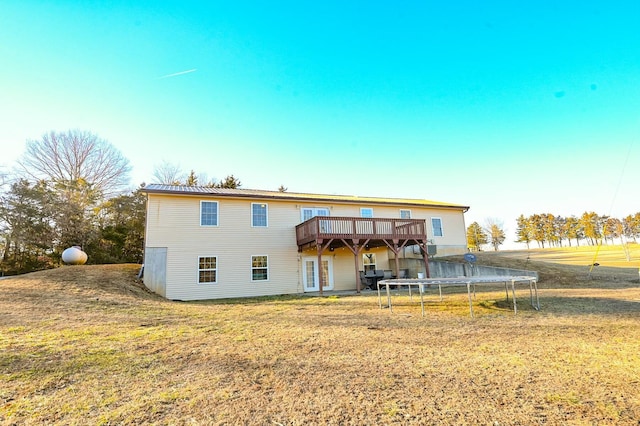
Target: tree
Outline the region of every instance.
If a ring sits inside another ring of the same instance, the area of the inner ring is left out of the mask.
[[[174,164],[166,161],[164,161],[159,165],[155,165],[153,175],[156,181],[155,183],[170,185],[179,185],[186,179],[185,175],[178,164]]]
[[[58,245],[57,249],[60,253],[65,249],[71,246],[78,245],[84,247],[97,237],[96,218],[96,210],[101,200],[101,194],[89,183],[80,179],[75,181],[67,181],[57,182],[54,187],[56,194],[55,207],[53,217],[57,233]]]
[[[236,178],[232,175],[230,175],[216,185],[216,187],[221,188],[226,188],[235,189],[240,187],[241,186],[241,182]]]
[[[632,238],[637,243],[637,238],[640,234],[640,212],[633,215],[629,215],[623,219],[624,233],[625,238]]]
[[[550,213],[540,214],[540,221],[543,238],[543,240],[548,242],[550,247],[553,245],[555,246],[559,245],[559,232],[556,225],[556,217]]]
[[[197,186],[198,184],[198,178],[195,173],[192,169],[187,177],[185,184],[188,186]]]
[[[564,233],[568,241],[569,246],[571,246],[571,238],[575,239],[576,243],[576,246],[579,246],[579,240],[584,237],[584,236],[580,222],[575,216],[570,216],[565,219],[564,226]]]
[[[159,165],[155,166],[153,175],[156,181],[155,183],[170,185],[202,186],[211,188],[217,186],[214,180],[209,180],[205,173],[196,174],[195,170],[191,170],[187,175],[178,165],[164,161]],[[203,184],[202,182],[208,182]]]
[[[609,238],[613,243],[614,239],[622,237],[624,231],[624,227],[623,222],[616,218],[609,217],[605,219],[603,227],[603,235],[605,239]]]
[[[0,268],[3,272],[12,274],[29,272],[50,267],[54,261],[52,248],[56,238],[53,224],[51,217],[55,194],[45,181],[40,181],[33,184],[25,179],[20,179],[12,184],[8,192],[0,198],[0,231],[3,241],[3,250]]]
[[[475,251],[481,251],[481,246],[488,243],[488,238],[485,232],[481,226],[477,222],[473,222],[467,229],[467,242],[470,250]]]
[[[539,247],[544,248],[546,239],[544,223],[543,215],[537,214],[533,214],[535,215],[530,216],[529,221],[531,227],[532,233],[532,239],[536,241]]]
[[[580,217],[579,221],[584,233],[585,238],[589,239],[591,245],[597,245],[598,240],[601,236],[600,224],[601,220],[599,216],[594,212],[586,212]]]
[[[522,214],[516,219],[517,224],[516,235],[517,237],[516,242],[525,242],[528,250],[530,247],[530,243],[533,239],[533,232],[529,220],[527,219]]]
[[[45,179],[56,182],[66,181],[75,182],[82,180],[91,185],[95,190],[105,194],[116,193],[129,183],[129,175],[131,168],[127,159],[112,145],[107,141],[90,132],[78,130],[70,130],[66,132],[51,132],[45,135],[39,140],[31,140],[27,141],[26,149],[18,164],[25,176],[38,180]]]
[[[502,227],[502,224],[492,219],[487,221],[487,227],[486,231],[489,237],[489,242],[493,247],[495,252],[499,250],[499,246],[503,244],[506,239],[506,236]]]
[[[100,205],[97,214],[97,228],[98,238],[94,239],[87,247],[86,251],[92,254],[92,263],[142,263],[143,259],[144,232],[146,208],[146,196],[142,191],[143,185],[133,192],[109,199]]]

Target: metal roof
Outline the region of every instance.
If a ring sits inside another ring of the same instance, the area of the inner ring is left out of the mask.
[[[155,184],[149,184],[140,191],[153,194],[190,195],[241,198],[290,200],[307,201],[339,202],[354,203],[386,204],[429,207],[455,208],[467,211],[469,206],[455,204],[430,200],[420,199],[390,198],[359,196],[300,193],[273,191],[246,189],[212,188],[212,187],[177,185]]]

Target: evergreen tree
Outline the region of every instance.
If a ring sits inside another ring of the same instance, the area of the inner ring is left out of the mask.
[[[528,250],[530,247],[530,243],[533,239],[533,234],[531,226],[530,221],[521,214],[517,219],[516,222],[517,223],[516,236],[517,237],[516,242],[521,242],[525,243]]]
[[[236,178],[232,175],[229,175],[223,180],[216,185],[216,187],[220,188],[224,188],[235,189],[240,187],[241,186],[241,182]]]
[[[499,251],[499,246],[503,244],[506,238],[504,231],[498,224],[492,223],[489,228],[488,231],[490,242],[494,249],[494,251]]]
[[[475,251],[482,251],[482,245],[488,243],[488,239],[487,235],[481,226],[477,222],[473,222],[467,229],[467,243],[470,250]]]

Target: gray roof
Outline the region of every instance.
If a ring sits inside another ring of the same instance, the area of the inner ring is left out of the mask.
[[[433,207],[453,208],[467,211],[470,207],[462,205],[423,199],[391,198],[360,196],[299,193],[246,189],[214,188],[210,187],[179,185],[153,184],[149,184],[141,190],[149,194],[163,194],[205,196],[240,198],[289,200],[335,202],[383,204],[404,205],[410,206]]]

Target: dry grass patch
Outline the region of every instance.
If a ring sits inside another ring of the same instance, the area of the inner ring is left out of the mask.
[[[419,304],[404,295],[394,298],[394,314],[379,309],[377,295],[371,292],[359,296],[305,297],[277,297],[229,301],[181,303],[161,300],[135,282],[137,265],[67,267],[0,281],[0,423],[8,424],[410,424],[636,424],[640,418],[640,287],[624,280],[591,282],[590,287],[545,284],[540,294],[543,310],[537,313],[528,304],[528,294],[518,299],[519,313],[515,317],[500,287],[479,293],[474,305],[476,319],[469,318],[466,294],[449,293],[441,303],[435,295],[427,300],[427,318],[421,318]]]

